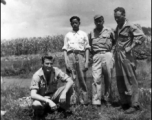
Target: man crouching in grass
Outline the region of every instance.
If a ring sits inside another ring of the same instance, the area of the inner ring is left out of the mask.
[[[59,68],[55,67],[53,67],[54,58],[48,53],[42,57],[42,67],[37,71],[35,73],[32,78],[30,90],[31,90],[31,96],[33,100],[33,102],[32,106],[34,110],[34,119],[37,120],[45,120],[45,116],[46,116],[48,112],[52,112],[58,109],[58,104],[59,106],[59,108],[66,112],[66,110],[68,110],[70,106],[70,100],[72,93],[72,89],[73,81],[69,76],[62,72]],[[58,85],[59,80],[60,80],[67,83],[63,86],[58,88],[57,83]]]

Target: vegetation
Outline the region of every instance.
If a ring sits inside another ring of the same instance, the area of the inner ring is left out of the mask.
[[[60,52],[62,50],[63,44],[63,40],[64,36],[62,35],[59,35],[55,36],[52,37],[50,36],[44,37],[43,38],[41,37],[25,38],[21,38],[9,40],[2,40],[1,45],[1,56],[6,56],[15,55],[19,56],[20,55],[25,55],[38,54],[42,54],[47,52],[48,51],[52,53],[56,52]]]
[[[58,35],[54,36],[40,37],[26,38],[22,38],[7,40],[2,40],[1,43],[1,56],[5,56],[18,55],[16,56],[23,55],[40,54],[42,54],[48,51],[52,53],[57,52],[61,52],[62,50],[64,40],[64,36],[62,35]],[[143,48],[141,49],[135,49],[135,52],[137,56],[137,58],[141,59],[145,59],[145,57],[146,56],[150,54],[151,52],[149,48],[150,45],[151,47],[151,28],[142,27],[143,32],[147,35],[146,45],[142,45],[142,47],[140,46],[139,48]],[[148,53],[147,53],[145,51],[148,51]],[[147,54],[146,55],[144,55],[145,53]],[[147,45],[148,42],[148,47]],[[146,48],[144,47],[147,46]],[[141,54],[141,58],[140,56]],[[142,57],[143,55],[144,57]]]
[[[123,111],[118,111],[116,107],[117,106],[119,106],[119,96],[117,91],[116,82],[115,76],[113,76],[112,83],[112,92],[113,106],[107,106],[103,104],[101,107],[96,107],[91,105],[87,106],[75,105],[77,106],[72,106],[71,109],[73,112],[73,114],[67,118],[63,118],[63,114],[59,112],[52,113],[47,116],[47,120],[99,120],[150,120],[151,118],[151,61],[145,60],[139,60],[141,61],[137,61],[137,76],[139,84],[140,92],[140,97],[139,101],[142,109],[143,110],[136,113],[128,115],[124,114]],[[32,110],[31,106],[27,107],[24,108],[18,105],[15,101],[20,98],[30,95],[29,88],[25,87],[20,87],[20,85],[15,85],[15,84],[9,86],[1,91],[1,108],[2,110],[6,110],[8,111],[4,117],[2,117],[2,120],[32,120]],[[35,70],[36,69],[41,65],[39,58],[38,60],[39,55],[34,55],[36,56],[31,56],[29,57],[34,59],[33,62],[29,61],[27,62],[30,63],[25,65],[21,68],[25,68],[24,67],[28,70],[31,65],[31,70],[28,74]],[[91,101],[92,96],[91,95],[91,89],[92,79],[90,75],[91,75],[91,68],[87,73],[87,83],[89,90],[89,100]],[[55,65],[60,67],[61,65],[61,69],[64,65],[63,59],[58,59],[59,64],[55,64]],[[25,73],[21,75],[27,78],[26,70]],[[24,58],[26,56],[20,56],[20,60]],[[18,66],[18,70],[20,66]],[[11,59],[15,59],[15,56],[14,58]],[[6,61],[9,62],[10,64],[10,61]]]
[[[146,28],[148,27],[142,27],[142,29],[145,35],[150,36],[151,36],[151,28],[150,27]]]
[[[61,112],[57,112],[50,114],[46,117],[47,119],[48,120],[150,120],[151,118],[151,89],[141,88],[139,89],[140,93],[140,97],[139,100],[142,110],[137,112],[133,114],[129,114],[129,115],[123,113],[123,111],[119,111],[116,107],[120,104],[114,104],[111,106],[107,106],[103,104],[102,105],[101,107],[92,106],[91,104],[87,106],[77,105],[71,107],[71,109],[73,113],[72,115],[67,117],[68,118],[63,118],[63,114]],[[3,120],[32,120],[32,110],[31,106],[23,107],[19,106],[16,102],[17,99],[27,96],[29,96],[29,89],[27,88],[23,88],[17,85],[12,85],[3,90],[2,88],[1,95],[1,109],[3,110],[7,110],[7,111],[6,115],[1,118]],[[90,98],[89,98],[91,102],[91,87],[89,87]],[[113,93],[114,95],[117,94],[115,90],[113,89]],[[115,86],[117,85],[115,84],[117,83],[113,82],[113,87]],[[91,82],[86,83],[91,86]],[[142,84],[145,84],[145,81],[142,81]]]
[[[113,76],[112,83],[112,96],[113,102],[112,106],[107,106],[103,104],[101,107],[97,107],[90,105],[86,106],[76,105],[71,107],[73,114],[67,118],[63,118],[63,114],[58,112],[52,113],[47,116],[47,120],[105,120],[151,120],[151,41],[146,41],[143,45],[136,48],[134,53],[135,53],[137,59],[139,59],[137,62],[137,77],[139,85],[140,96],[139,100],[142,110],[136,113],[128,115],[124,114],[123,111],[118,111],[116,106],[119,106],[119,97],[117,89],[116,81],[115,76]],[[63,35],[51,37],[49,36],[44,38],[38,37],[40,38],[23,38],[5,41],[2,41],[1,46],[1,76],[16,76],[30,78],[33,73],[41,66],[41,61],[40,57],[42,53],[44,53],[48,51],[52,52],[56,60],[55,65],[63,69],[65,65],[63,57],[63,53],[59,52],[62,50],[63,42]],[[3,120],[31,120],[32,114],[32,110],[31,106],[24,108],[20,106],[15,102],[20,98],[25,97],[30,95],[29,88],[20,86],[14,84],[6,88],[2,88],[1,93],[1,110],[5,110],[7,111],[6,115],[1,118]],[[89,90],[89,99],[91,102],[91,83],[92,85],[91,69],[89,68],[87,75],[87,83]],[[91,61],[90,64],[91,67]]]

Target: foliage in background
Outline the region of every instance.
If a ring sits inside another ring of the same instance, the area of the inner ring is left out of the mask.
[[[48,51],[52,53],[57,52],[61,52],[62,50],[63,45],[64,41],[64,36],[62,35],[57,35],[55,36],[40,37],[26,38],[22,38],[7,40],[2,40],[1,43],[1,56],[5,56],[18,55],[16,56],[23,55],[40,54],[46,53]],[[137,47],[134,51],[137,59],[147,59],[147,57],[151,55],[151,28],[147,27],[141,27],[141,28],[147,37],[147,39],[144,44],[141,45]]]
[[[31,74],[37,70],[41,67],[41,55],[37,54],[38,55],[29,55],[15,56],[5,57],[1,57],[1,75],[4,76],[15,76],[20,75],[24,77],[27,77],[28,74]],[[51,55],[55,57],[55,61],[54,65],[57,67],[63,68],[65,65],[63,54],[64,53],[53,53],[55,54],[51,53],[53,54]]]
[[[52,53],[62,51],[63,43],[64,36],[62,35],[56,35],[58,36],[53,36],[41,37],[25,38],[21,38],[9,40],[3,40],[1,43],[1,56],[5,56],[18,55],[16,56],[23,55],[40,54],[46,53],[48,51]]]
[[[145,41],[140,45],[135,48],[134,49],[133,51],[135,55],[136,59],[140,60],[147,59],[151,60],[151,41],[150,41],[148,36],[147,35],[147,40]]]

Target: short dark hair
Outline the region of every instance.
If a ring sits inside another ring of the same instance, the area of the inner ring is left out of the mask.
[[[122,7],[118,7],[113,11],[115,12],[119,11],[123,14],[125,15],[125,9]]]
[[[73,19],[77,19],[80,23],[80,18],[77,16],[73,16],[70,18],[70,22],[72,22]]]
[[[51,54],[52,53],[45,53],[42,57],[41,61],[42,59],[42,64],[43,64],[45,59],[48,59],[53,61],[53,63],[55,59],[54,58]]]

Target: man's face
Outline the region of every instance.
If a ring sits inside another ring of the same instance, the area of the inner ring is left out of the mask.
[[[117,23],[117,24],[121,25],[120,24],[124,23],[125,18],[125,14],[124,16],[120,11],[118,11],[114,13],[114,16],[115,20]]]
[[[49,71],[50,73],[53,66],[53,60],[52,60],[45,58],[44,61],[43,65],[43,69],[44,71],[49,73]]]
[[[76,19],[74,19],[71,21],[71,25],[74,30],[80,29],[79,28],[80,22]]]
[[[96,28],[102,28],[104,23],[104,22],[103,18],[99,17],[101,18],[94,19],[96,20],[94,21],[96,26]]]

